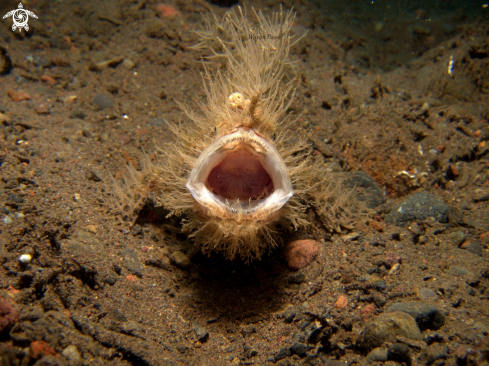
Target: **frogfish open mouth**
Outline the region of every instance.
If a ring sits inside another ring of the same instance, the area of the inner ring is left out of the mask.
[[[240,257],[247,261],[259,258],[278,244],[286,229],[298,229],[312,224],[311,217],[328,230],[332,231],[352,222],[356,209],[342,183],[341,176],[328,170],[322,156],[313,155],[304,132],[288,114],[294,96],[294,65],[289,59],[290,47],[299,40],[291,32],[295,14],[279,12],[267,18],[260,12],[253,11],[253,20],[249,20],[239,6],[235,11],[228,12],[222,21],[215,18],[207,19],[205,29],[197,32],[201,40],[193,48],[205,54],[204,61],[220,61],[223,66],[220,71],[212,72],[206,65],[203,77],[207,100],[200,105],[200,113],[181,105],[190,121],[168,125],[175,135],[175,142],[160,148],[157,159],[152,161],[145,157],[139,170],[130,165],[123,183],[114,182],[111,198],[114,207],[125,216],[134,216],[148,198],[169,210],[171,215],[183,216],[183,231],[187,232],[204,252],[220,251],[229,259]]]
[[[209,215],[214,215],[224,219],[234,219],[240,222],[244,220],[267,220],[287,202],[293,194],[292,186],[288,170],[277,148],[270,142],[251,129],[239,128],[237,130],[219,138],[209,145],[198,158],[191,172],[186,185],[194,198]]]

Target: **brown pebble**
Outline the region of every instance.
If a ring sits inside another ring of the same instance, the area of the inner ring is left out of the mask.
[[[374,304],[369,304],[365,306],[360,310],[360,313],[363,318],[367,318],[375,314],[376,310]]]
[[[32,358],[37,359],[47,355],[56,355],[56,351],[52,348],[44,341],[40,340],[42,341],[33,341],[30,345],[31,354]]]
[[[402,258],[398,255],[395,253],[388,253],[385,258],[384,261],[385,266],[390,269],[393,266],[398,263],[401,263]]]
[[[28,100],[32,99],[30,95],[24,92],[18,92],[14,90],[8,90],[7,93],[8,96],[15,102],[21,101]]]
[[[335,304],[335,307],[340,308],[344,308],[346,307],[348,303],[348,299],[347,296],[343,295],[340,295],[337,300]]]
[[[41,80],[47,84],[49,86],[53,86],[58,82],[52,77],[47,75],[43,75],[45,76],[42,76]]]
[[[45,114],[50,114],[50,110],[49,105],[42,103],[44,104],[41,104],[37,105],[35,109],[36,113],[40,115]]]
[[[95,225],[89,224],[91,225],[87,225],[87,230],[91,232],[92,233],[97,233],[97,229]]]
[[[369,222],[369,226],[375,230],[379,231],[380,232],[384,231],[383,230],[383,228],[382,224],[377,221],[374,220]]]
[[[59,55],[57,56],[56,56],[51,60],[54,65],[62,67],[66,67],[70,66],[70,62],[66,57]]]
[[[456,177],[460,175],[459,169],[454,165],[450,165],[450,169],[452,174]]]
[[[299,240],[293,241],[286,246],[284,250],[284,256],[290,269],[293,270],[298,270],[305,267],[311,263],[313,259],[317,256],[318,250],[317,244],[314,240],[307,239],[303,240]]]
[[[10,295],[2,295],[0,298],[0,334],[7,333],[14,324],[18,321],[19,313],[16,305],[14,301],[8,297]]]

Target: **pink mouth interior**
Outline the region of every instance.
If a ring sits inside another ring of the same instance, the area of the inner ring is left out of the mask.
[[[245,201],[267,198],[274,190],[272,179],[259,160],[245,149],[240,149],[224,158],[217,166],[212,169],[207,179],[207,186],[213,193],[218,195],[227,199],[237,199]]]

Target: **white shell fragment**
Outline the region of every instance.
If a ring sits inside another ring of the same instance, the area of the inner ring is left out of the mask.
[[[32,260],[32,256],[28,254],[21,254],[23,255],[19,256],[18,260],[23,264],[28,264]]]
[[[388,274],[390,276],[396,274],[400,267],[400,265],[401,264],[397,263],[393,265]]]

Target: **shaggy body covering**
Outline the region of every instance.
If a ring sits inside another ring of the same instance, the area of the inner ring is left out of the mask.
[[[169,210],[170,214],[183,217],[183,231],[189,233],[204,253],[220,250],[229,260],[239,256],[246,261],[257,259],[280,243],[285,230],[295,230],[313,224],[307,220],[306,210],[312,209],[315,219],[329,231],[340,230],[340,225],[350,225],[362,210],[352,198],[352,191],[343,187],[341,174],[328,171],[322,156],[314,155],[311,147],[287,112],[292,102],[294,91],[293,65],[289,60],[290,47],[299,40],[290,33],[295,16],[292,12],[275,14],[269,19],[260,12],[253,12],[253,22],[239,9],[226,14],[223,20],[208,19],[206,29],[199,32],[201,42],[192,47],[206,54],[204,60],[220,60],[223,66],[220,71],[212,72],[207,69],[203,75],[207,99],[197,114],[185,106],[181,106],[190,121],[169,125],[176,137],[174,143],[161,147],[156,161],[143,157],[139,170],[130,165],[122,183],[113,181],[110,198],[112,208],[130,218],[135,216],[147,199]]]

